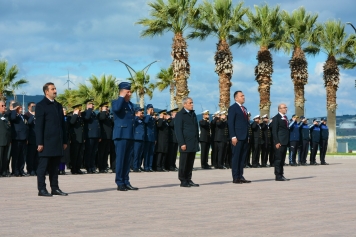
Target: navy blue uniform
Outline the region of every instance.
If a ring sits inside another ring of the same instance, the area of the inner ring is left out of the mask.
[[[12,172],[15,176],[24,175],[24,169],[26,153],[27,149],[28,131],[28,126],[26,118],[21,114],[17,114],[16,110],[12,110],[11,113],[10,120],[11,122],[12,138],[11,154],[12,158]]]
[[[320,129],[319,125],[313,125],[310,127],[311,145],[310,163],[311,164],[313,165],[317,164],[316,161],[316,156],[320,142]]]
[[[142,161],[142,157],[144,149],[145,129],[145,125],[144,120],[136,116],[135,118],[134,135],[134,150],[132,166],[134,171],[138,171],[141,166]]]
[[[152,166],[154,153],[155,143],[157,139],[156,123],[155,119],[151,116],[147,114],[144,118],[144,121],[146,125],[145,129],[146,129],[145,143],[144,148],[144,170],[147,171],[152,170]]]
[[[135,118],[133,105],[129,100],[127,103],[123,97],[120,97],[116,100],[112,100],[112,111],[114,116],[114,120],[113,139],[115,144],[116,158],[116,176],[115,181],[118,186],[130,185],[129,178],[130,164],[130,160],[132,157],[133,152],[134,126],[134,118]]]
[[[300,132],[300,138],[302,143],[301,150],[301,164],[304,165],[305,165],[307,161],[306,161],[309,150],[310,134],[310,128],[308,124],[302,123],[299,128]]]
[[[289,125],[290,134],[290,138],[289,159],[289,163],[295,165],[296,163],[296,155],[298,151],[299,146],[300,136],[299,124],[295,121],[291,121]],[[301,160],[297,161],[300,162],[300,161]]]
[[[85,165],[88,173],[96,173],[95,160],[97,154],[99,141],[101,133],[99,121],[94,111],[90,108],[83,112],[82,113],[81,115],[84,120],[84,124],[85,144],[85,151],[84,155],[85,159]]]
[[[320,160],[323,165],[325,162],[325,158],[328,144],[329,134],[329,130],[326,124],[321,123],[320,128],[321,135],[320,146]]]
[[[101,141],[99,142],[98,151],[98,167],[100,172],[107,172],[106,170],[108,167],[108,158],[110,150],[110,146],[112,141],[113,126],[112,121],[108,112],[107,111],[103,111],[98,114],[98,118],[100,123],[101,137],[100,135]]]

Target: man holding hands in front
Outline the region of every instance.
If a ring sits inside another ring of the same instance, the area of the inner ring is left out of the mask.
[[[284,104],[280,104],[278,107],[278,114],[273,117],[273,124],[272,128],[273,140],[273,144],[275,148],[275,161],[274,161],[276,181],[290,181],[284,177],[284,171],[283,166],[284,166],[287,149],[289,142],[290,137],[289,130],[289,124],[288,119],[286,115],[287,111],[287,106]]]
[[[243,105],[245,101],[244,95],[242,91],[236,91],[234,94],[235,103],[229,107],[228,112],[228,121],[229,135],[231,140],[232,150],[232,158],[231,165],[232,171],[233,183],[238,184],[246,183],[250,183],[252,181],[246,180],[243,176],[243,171],[245,160],[246,155],[248,147],[248,131],[250,126],[248,116],[247,109]]]

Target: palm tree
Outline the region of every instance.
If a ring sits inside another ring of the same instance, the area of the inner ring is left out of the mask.
[[[347,69],[352,69],[356,67],[356,46],[355,44],[352,48],[351,52],[347,55],[338,59],[337,62],[342,68]]]
[[[175,84],[173,72],[173,68],[171,66],[167,69],[161,69],[161,70],[156,76],[156,78],[160,81],[156,82],[155,87],[158,88],[159,91],[162,91],[169,87],[170,89],[170,108],[173,109],[176,107],[176,102],[174,92],[175,94]]]
[[[273,63],[272,56],[269,50],[279,50],[285,43],[282,39],[283,31],[281,27],[282,23],[282,20],[280,12],[280,7],[278,6],[271,8],[266,4],[259,6],[254,6],[255,10],[255,14],[249,11],[246,13],[248,20],[243,29],[239,28],[236,36],[231,40],[232,44],[238,43],[240,46],[251,42],[259,46],[260,48],[257,55],[258,64],[255,68],[255,79],[258,83],[258,91],[260,95],[260,114],[268,114],[269,116],[271,103],[270,100],[270,87],[272,83]]]
[[[134,77],[128,78],[131,84],[131,91],[137,93],[139,98],[139,104],[141,108],[144,108],[144,96],[147,95],[148,95],[151,100],[153,95],[153,90],[155,89],[155,85],[153,83],[149,83],[150,79],[150,77],[147,73],[146,76],[143,71],[138,71],[135,75]]]
[[[283,40],[286,42],[284,49],[288,54],[293,49],[292,57],[289,63],[291,71],[291,77],[294,85],[295,105],[295,114],[299,116],[304,115],[304,106],[305,102],[304,91],[304,87],[308,82],[308,65],[302,46],[310,42],[315,25],[318,15],[314,14],[307,13],[304,7],[299,7],[301,8],[294,10],[291,15],[286,11],[282,11],[282,17],[284,22],[283,27],[285,32]]]
[[[214,0],[213,4],[205,0],[199,7],[199,14],[193,24],[195,31],[189,34],[188,38],[198,38],[202,41],[212,34],[218,38],[217,50],[214,57],[215,63],[215,71],[219,77],[219,83],[220,95],[219,104],[220,110],[227,110],[230,104],[230,94],[231,80],[233,72],[233,64],[232,66],[233,57],[227,40],[233,37],[231,34],[232,30],[240,26],[242,22],[242,17],[244,16],[248,9],[243,7],[243,2],[241,2],[234,7],[231,0]]]
[[[323,67],[323,73],[324,85],[326,89],[326,104],[328,124],[329,129],[328,152],[336,152],[337,148],[336,143],[336,111],[337,107],[336,98],[336,94],[340,80],[340,75],[336,57],[352,55],[351,47],[355,45],[356,41],[355,35],[347,36],[345,30],[345,25],[341,21],[329,20],[322,24],[318,24],[312,39],[313,45],[305,49],[306,52],[314,54],[314,55],[322,51],[327,55],[327,59]]]
[[[98,109],[100,104],[105,102],[109,102],[114,99],[117,98],[118,94],[117,85],[117,81],[115,77],[111,75],[106,76],[105,74],[99,78],[93,74],[88,80],[91,85],[82,84],[80,83],[77,90],[65,90],[63,94],[58,95],[57,100],[65,106],[69,107],[69,108],[75,105],[80,103],[84,104],[85,100],[89,99],[93,99],[95,103],[95,108],[93,109]]]
[[[187,84],[187,80],[190,74],[190,65],[188,59],[187,44],[185,39],[183,36],[184,30],[188,27],[191,20],[198,12],[195,6],[197,0],[157,0],[154,2],[150,2],[147,4],[151,7],[150,18],[141,19],[135,24],[142,24],[146,29],[141,34],[142,37],[162,35],[164,33],[169,31],[174,33],[171,55],[173,59],[172,65],[176,86],[176,100],[179,108],[182,108],[182,99],[187,96],[188,96],[189,92]]]
[[[16,65],[11,66],[8,70],[7,68],[8,64],[7,61],[0,61],[0,100],[6,100],[6,96],[14,95],[14,91],[20,87],[29,82],[25,79],[20,79],[16,81],[15,80],[19,70],[18,69]]]

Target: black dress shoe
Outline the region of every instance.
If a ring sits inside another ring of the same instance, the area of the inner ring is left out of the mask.
[[[189,181],[188,184],[193,187],[199,187],[199,184],[195,184],[193,181]]]
[[[169,170],[167,170],[163,168],[162,167],[162,172],[169,172]]]
[[[328,163],[324,162],[322,162],[321,165],[330,165]]]
[[[36,176],[36,175],[35,171],[31,171],[30,176]]]
[[[84,174],[84,172],[83,172],[79,169],[75,172],[78,174]]]
[[[117,189],[119,191],[128,191],[125,185],[121,185],[123,186],[118,186]]]
[[[179,171],[180,170],[176,167],[175,166],[175,171]]]
[[[136,187],[134,187],[129,184],[130,185],[125,185],[127,190],[138,190],[138,188]]]
[[[277,180],[275,181],[290,181],[290,179],[288,179],[283,176],[275,179]]]
[[[67,196],[68,196],[68,194],[63,192],[59,189],[55,190],[52,190],[51,193],[52,195]]]
[[[39,190],[38,195],[39,196],[50,197],[54,196],[53,195],[49,193],[46,189],[42,190]]]
[[[142,171],[139,169],[132,169],[134,170],[132,171],[137,173]]]
[[[196,169],[194,168],[192,168],[192,171],[196,171]]]
[[[219,166],[219,169],[228,169],[224,166]]]
[[[149,169],[149,172],[156,172],[152,169]]]
[[[251,181],[249,180],[244,179],[240,179],[241,182],[244,183],[251,183]]]
[[[239,184],[243,184],[243,183],[240,179],[236,179],[232,181],[234,182],[232,183]]]
[[[192,186],[188,183],[182,183],[181,182],[180,187],[190,187]]]
[[[243,168],[251,168],[251,167],[247,165]]]
[[[305,163],[301,163],[301,166],[309,166],[309,164]]]

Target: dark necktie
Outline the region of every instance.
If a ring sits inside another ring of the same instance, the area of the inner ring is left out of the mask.
[[[288,120],[285,114],[283,117],[285,120],[286,126],[288,129]]]
[[[247,118],[247,114],[246,110],[244,106],[241,106],[241,108],[243,112],[245,118]]]

